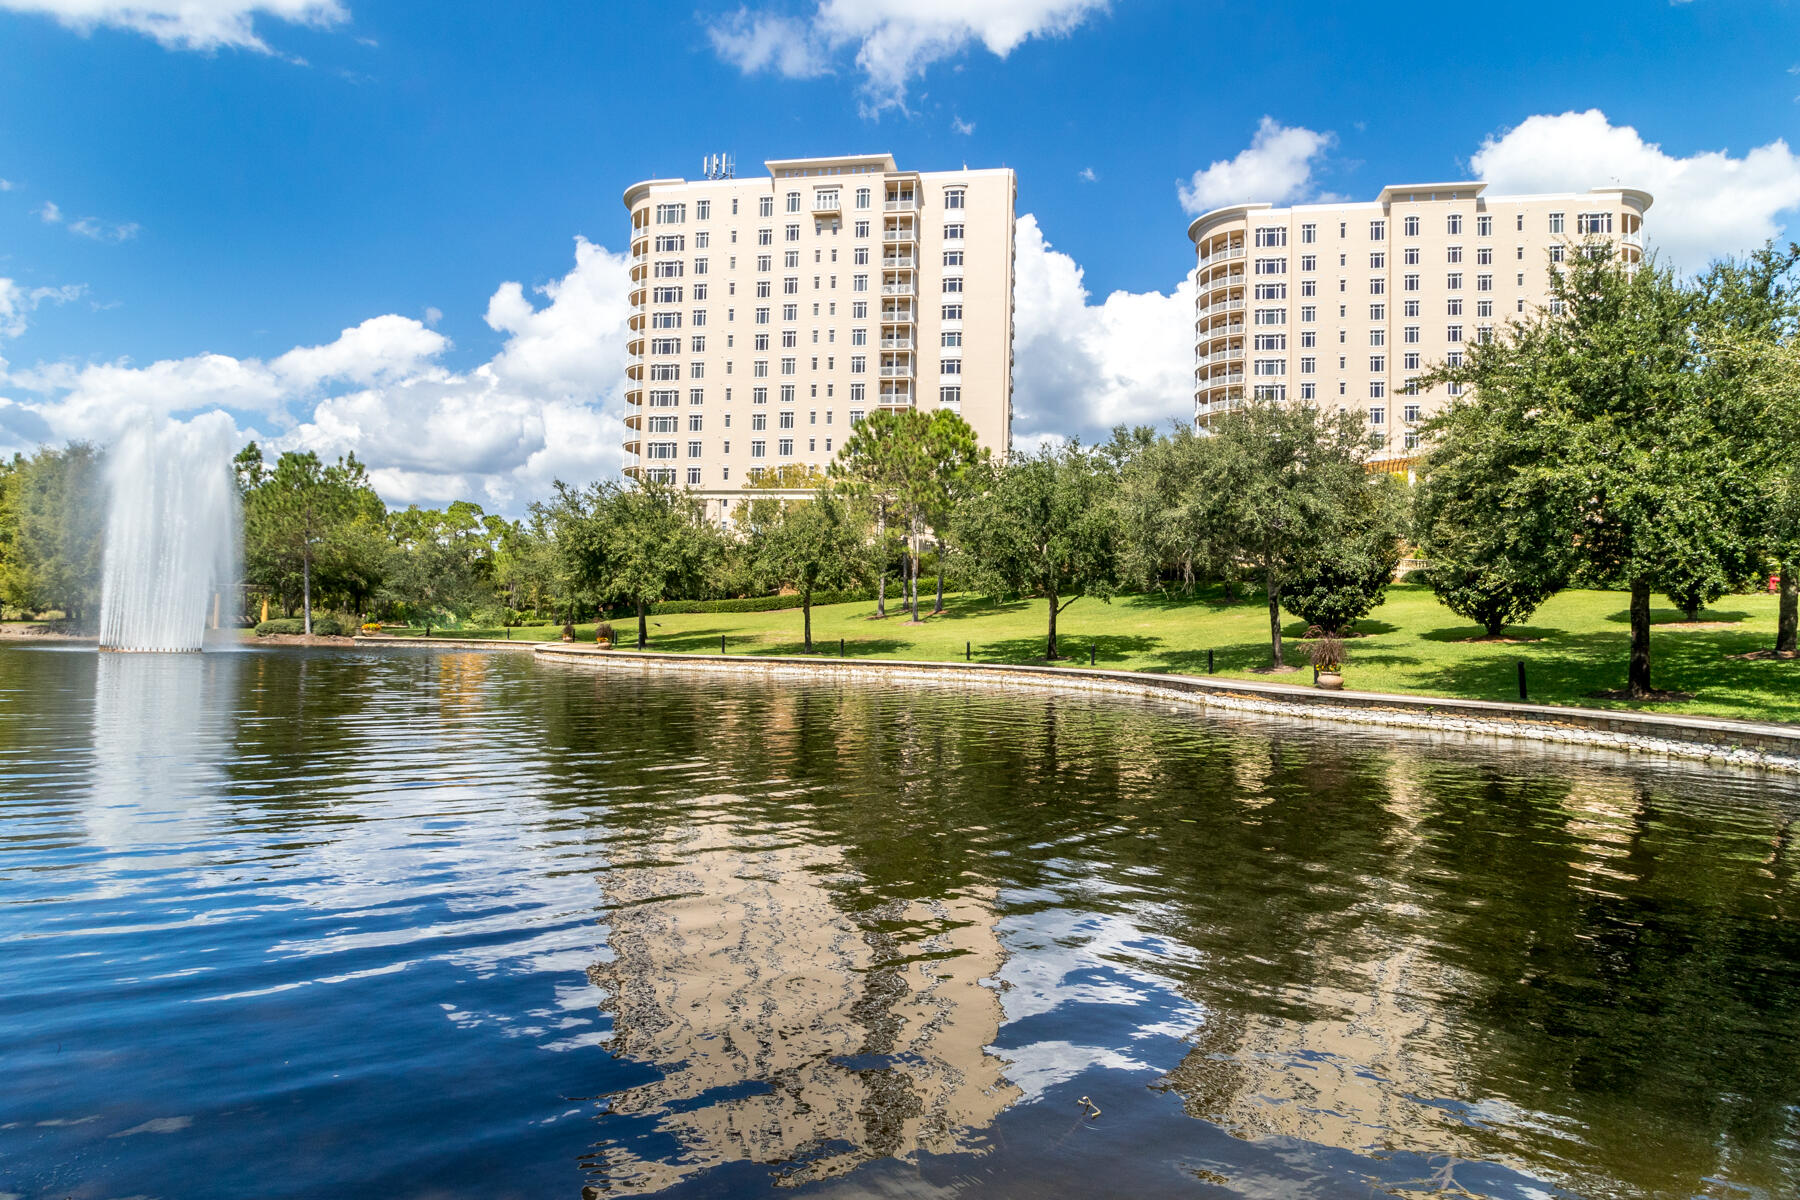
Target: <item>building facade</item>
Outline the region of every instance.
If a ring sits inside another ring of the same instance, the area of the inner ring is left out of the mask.
[[[726,521],[747,486],[782,468],[825,469],[859,420],[879,408],[957,411],[997,457],[1010,443],[1011,415],[1015,175],[1011,170],[900,171],[890,154],[768,161],[766,178],[655,179],[633,185],[623,196],[631,221],[627,473],[687,486],[706,501],[708,517]]]
[[[1505,323],[1547,302],[1552,264],[1605,241],[1628,263],[1642,260],[1642,220],[1653,199],[1647,192],[1626,188],[1527,196],[1491,196],[1480,182],[1389,186],[1373,202],[1313,204],[1279,208],[1260,202],[1218,209],[1199,216],[1187,230],[1197,253],[1195,420],[1200,427],[1249,398],[1307,402],[1365,414],[1377,459],[1402,464],[1418,451],[1421,424],[1455,395],[1455,385],[1416,386],[1411,381],[1436,364],[1458,362],[1468,346],[1488,339]]]

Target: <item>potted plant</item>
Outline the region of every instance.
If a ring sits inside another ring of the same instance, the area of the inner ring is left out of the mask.
[[[609,622],[601,621],[596,624],[595,637],[596,646],[601,649],[610,649],[615,639],[614,629]]]
[[[1323,633],[1311,641],[1309,656],[1315,671],[1316,686],[1330,690],[1341,690],[1344,682],[1342,670],[1346,655],[1344,643],[1336,634]]]

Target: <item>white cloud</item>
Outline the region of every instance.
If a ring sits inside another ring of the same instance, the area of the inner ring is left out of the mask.
[[[303,447],[331,456],[355,451],[386,500],[399,505],[469,498],[507,512],[547,493],[553,477],[581,483],[615,475],[624,464],[623,401],[628,282],[625,258],[577,238],[574,268],[529,295],[519,283],[503,283],[488,300],[487,321],[506,338],[495,356],[468,371],[454,371],[441,363],[450,341],[415,318],[387,314],[367,319],[324,344],[296,347],[267,361],[213,353],[150,363],[53,364],[7,373],[0,362],[0,387],[15,389],[14,397],[0,396],[0,454],[41,441],[80,437],[104,441],[141,416],[182,416],[223,409],[271,452]],[[33,297],[8,281],[0,291],[0,333],[20,322]]]
[[[9,192],[17,189],[19,185],[14,181],[2,178],[0,178],[0,192]]]
[[[1092,167],[1084,167],[1078,174],[1078,178],[1084,182],[1097,182],[1098,176]]]
[[[1497,192],[1522,193],[1577,190],[1614,185],[1645,189],[1655,200],[1645,220],[1645,238],[1673,265],[1684,272],[1700,268],[1716,256],[1746,252],[1784,233],[1784,216],[1800,208],[1800,157],[1781,138],[1736,157],[1723,150],[1701,151],[1685,157],[1672,156],[1628,126],[1613,126],[1600,110],[1533,116],[1498,136],[1489,136],[1471,160],[1472,169]]]
[[[71,233],[97,241],[114,242],[123,242],[136,236],[141,227],[136,222],[120,223],[107,223],[93,217],[82,217],[72,222],[67,222],[66,227]],[[56,203],[47,200],[35,212],[45,224],[64,224],[68,219]]]
[[[748,73],[767,70],[792,77],[807,77],[829,72],[834,57],[853,45],[870,112],[904,105],[909,82],[937,62],[961,53],[977,42],[1002,59],[1028,38],[1068,34],[1093,14],[1108,8],[1105,0],[877,0],[820,0],[810,19],[741,9],[709,26],[708,33],[718,54]]]
[[[1168,293],[1115,291],[1097,305],[1090,302],[1081,267],[1068,255],[1050,247],[1033,215],[1027,214],[1017,222],[1015,270],[1015,445],[1029,448],[1057,435],[1075,435],[1087,442],[1102,438],[1117,424],[1165,424],[1192,417],[1194,290],[1188,277]]]
[[[965,136],[972,135],[975,131],[976,127],[975,123],[962,120],[959,116],[953,116],[951,128],[954,133]]]
[[[0,277],[0,337],[17,338],[25,332],[27,325],[27,315],[44,303],[62,304],[77,299],[86,291],[84,285],[71,285],[26,289],[10,278]],[[4,366],[4,360],[0,360],[0,366]]]
[[[1317,161],[1335,142],[1335,135],[1297,127],[1284,127],[1267,115],[1263,117],[1249,146],[1232,159],[1215,161],[1205,169],[1196,171],[1189,182],[1179,186],[1179,198],[1185,210],[1196,215],[1227,205],[1255,202],[1281,203],[1305,197],[1313,183],[1313,171]]]
[[[60,209],[54,202],[46,201],[35,213],[46,223],[54,224],[61,223],[63,219]]]
[[[335,0],[0,0],[0,9],[44,15],[84,35],[101,26],[130,30],[153,38],[166,48],[205,51],[232,48],[274,53],[255,31],[255,19],[260,14],[298,25],[326,28],[347,20],[349,13]]]

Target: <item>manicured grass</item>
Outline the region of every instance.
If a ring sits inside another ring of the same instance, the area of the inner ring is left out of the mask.
[[[1524,660],[1532,702],[1694,713],[1752,720],[1800,721],[1800,661],[1746,661],[1735,656],[1772,646],[1777,598],[1766,593],[1731,597],[1700,615],[1716,629],[1682,628],[1680,612],[1660,605],[1653,611],[1653,681],[1659,688],[1693,693],[1693,700],[1646,705],[1598,698],[1593,694],[1623,686],[1629,638],[1624,592],[1568,591],[1541,607],[1529,625],[1507,630],[1520,644],[1473,642],[1483,632],[1441,607],[1427,587],[1397,584],[1350,642],[1345,685],[1353,689],[1506,701],[1517,698],[1516,662]],[[1203,675],[1211,648],[1216,675],[1307,683],[1311,674],[1258,675],[1268,661],[1267,612],[1258,599],[1228,605],[1215,588],[1196,598],[1144,595],[1073,602],[1059,617],[1059,647],[1066,663],[1085,666],[1092,646],[1100,666]],[[1042,600],[998,602],[976,596],[953,596],[944,614],[911,626],[897,603],[881,621],[867,601],[813,609],[814,650],[836,655],[841,637],[850,656],[932,660],[963,660],[1007,663],[1043,663],[1047,608]],[[650,649],[679,652],[718,652],[722,634],[729,653],[792,654],[801,652],[801,615],[797,609],[767,613],[666,615],[651,618]],[[556,640],[560,627],[512,629],[513,639]],[[1305,667],[1307,642],[1294,640],[1285,649],[1288,664]],[[623,647],[635,644],[635,620],[613,621]],[[503,630],[437,631],[441,637],[507,636]],[[1305,625],[1284,616],[1284,637],[1297,639]],[[577,628],[579,640],[592,641],[592,624]]]

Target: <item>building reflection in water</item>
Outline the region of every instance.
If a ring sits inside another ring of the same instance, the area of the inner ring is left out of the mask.
[[[839,850],[713,822],[637,846],[638,861],[608,872],[613,960],[591,969],[614,1021],[613,1052],[659,1070],[659,1078],[614,1094],[603,1126],[609,1135],[589,1163],[600,1191],[622,1194],[652,1193],[724,1164],[753,1163],[774,1167],[777,1181],[789,1187],[837,1176],[873,1159],[982,1150],[985,1128],[1021,1094],[1004,1077],[1004,1063],[986,1051],[1004,1018],[997,992],[988,982],[1005,958],[994,931],[992,895],[967,893],[939,901],[897,901],[852,916],[833,895],[849,876]]]

